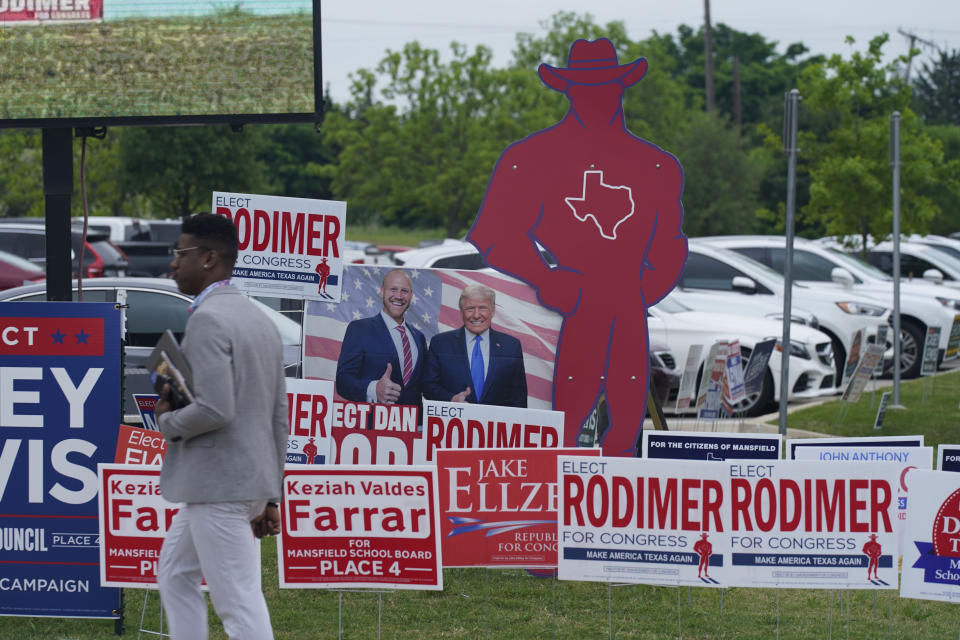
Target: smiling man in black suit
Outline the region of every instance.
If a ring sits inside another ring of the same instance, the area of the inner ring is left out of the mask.
[[[462,328],[437,334],[430,341],[423,380],[424,397],[433,400],[474,403],[527,408],[527,386],[521,344],[516,338],[490,328],[495,311],[495,292],[487,286],[471,285],[462,290],[459,301],[463,324]]]

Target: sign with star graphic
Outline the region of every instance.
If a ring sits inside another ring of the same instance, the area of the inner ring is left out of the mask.
[[[121,413],[120,378],[120,311],[109,303],[0,302],[0,529],[4,534],[0,557],[3,567],[0,615],[97,618],[117,618],[120,607],[120,590],[100,587],[98,539],[97,464],[113,461]]]

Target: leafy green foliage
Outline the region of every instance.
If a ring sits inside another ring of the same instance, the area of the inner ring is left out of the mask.
[[[938,59],[932,64],[925,62],[914,84],[913,107],[927,124],[960,125],[960,49],[949,52],[940,50]]]
[[[227,126],[208,127],[132,128],[124,132],[120,141],[120,160],[124,167],[122,183],[124,189],[142,193],[152,202],[154,217],[178,217],[199,211],[210,211],[211,192],[221,190],[271,194],[274,185],[260,156],[267,143],[262,130],[252,126],[240,132],[231,132]]]
[[[902,116],[900,140],[901,174],[901,228],[903,232],[927,232],[941,207],[931,196],[938,184],[949,177],[944,170],[942,146],[925,132],[923,124],[909,108],[910,90],[896,74],[896,63],[882,64],[882,48],[888,38],[884,35],[873,39],[865,53],[855,52],[848,60],[836,54],[822,64],[810,66],[800,75],[799,88],[803,97],[800,145],[803,161],[799,168],[810,173],[809,201],[801,211],[806,221],[821,224],[825,233],[833,235],[858,234],[887,235],[892,223],[892,181],[889,161],[890,117],[897,110]]]

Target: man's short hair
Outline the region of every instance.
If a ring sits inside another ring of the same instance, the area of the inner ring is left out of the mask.
[[[381,283],[381,288],[385,287],[386,280],[389,276],[395,273],[403,275],[411,285],[412,290],[412,279],[406,271],[402,269],[397,268],[391,270],[384,274]]]
[[[496,293],[492,288],[482,285],[469,285],[461,291],[458,303],[459,308],[463,308],[464,300],[471,298],[481,299],[485,299],[489,301],[492,309],[496,307]]]
[[[184,218],[181,227],[181,233],[193,235],[204,248],[211,249],[217,252],[225,263],[232,267],[236,261],[238,253],[238,234],[235,226],[226,216],[204,212]]]

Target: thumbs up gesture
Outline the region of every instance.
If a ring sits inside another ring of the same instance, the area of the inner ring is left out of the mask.
[[[401,390],[401,386],[393,382],[391,378],[392,370],[392,364],[388,362],[385,372],[377,382],[376,387],[376,391],[377,401],[381,403],[395,403],[399,397]]]
[[[471,391],[469,385],[465,390],[453,396],[450,401],[455,403],[460,402],[465,402]]]

